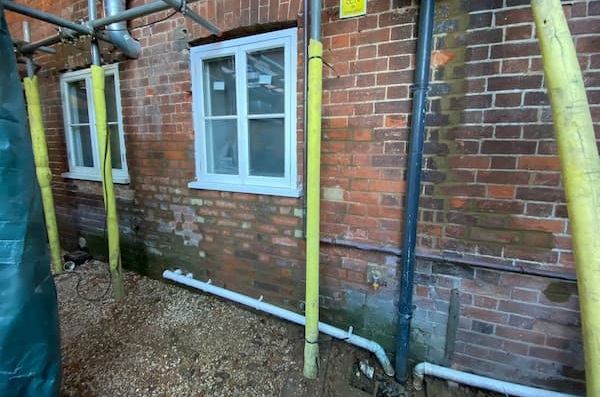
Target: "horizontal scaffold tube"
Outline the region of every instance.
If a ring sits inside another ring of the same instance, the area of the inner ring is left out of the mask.
[[[166,270],[162,273],[164,278],[235,302],[270,314],[287,320],[300,325],[304,326],[306,321],[303,315],[279,307],[262,301],[262,297],[257,299],[213,285],[209,282],[202,282],[193,278],[189,272],[186,276],[181,270],[172,271]],[[347,331],[319,322],[318,327],[320,332],[362,348],[371,352],[376,356],[386,374],[390,376],[394,376],[394,369],[384,350],[377,342],[352,334],[351,330]]]

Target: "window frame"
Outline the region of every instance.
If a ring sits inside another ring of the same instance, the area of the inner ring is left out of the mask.
[[[295,197],[299,197],[302,193],[298,186],[297,153],[297,47],[298,36],[297,27],[193,47],[190,52],[192,81],[192,93],[196,180],[189,183],[189,188]],[[284,177],[250,176],[249,163],[249,120],[257,118],[248,113],[246,53],[274,48],[284,48],[284,111],[283,115],[284,125]],[[206,116],[204,102],[204,77],[203,68],[204,62],[219,58],[233,55],[235,64],[237,137],[238,163],[238,175],[208,173],[208,146],[205,122],[207,118],[212,119],[216,116]]]
[[[90,68],[64,73],[60,76],[61,99],[63,114],[63,121],[69,170],[61,175],[66,178],[93,181],[102,181],[97,136],[97,131]],[[87,107],[93,163],[94,167],[78,166],[76,162],[76,147],[72,130],[72,118],[68,93],[68,84],[80,81],[85,81]],[[118,64],[103,65],[105,76],[113,76],[117,118],[117,122],[108,122],[118,127],[121,162],[121,169],[112,168],[113,183],[126,184],[130,182],[126,158],[126,152],[121,101],[119,71]]]

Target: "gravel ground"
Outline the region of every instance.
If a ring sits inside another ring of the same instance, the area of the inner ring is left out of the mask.
[[[77,267],[76,272],[57,275],[56,280],[59,299],[63,361],[63,396],[111,396],[295,396],[314,395],[315,388],[328,394],[320,380],[309,382],[302,378],[302,328],[263,314],[252,312],[232,303],[125,271],[126,300],[120,303],[114,301],[108,287],[110,280],[106,264],[96,261]],[[358,350],[341,342],[335,342],[336,354],[353,356]]]
[[[303,328],[274,317],[254,312],[218,298],[125,271],[126,300],[118,303],[112,299],[107,265],[98,261],[90,261],[75,270],[55,276],[58,293],[61,328],[63,371],[62,397],[177,396],[272,396],[289,397],[342,396],[346,397],[377,396],[411,397],[413,393],[394,383],[370,382],[356,370],[358,361],[368,359],[373,366],[378,366],[371,354],[341,341],[326,341],[321,348],[321,370],[318,380],[309,381],[302,377],[303,345]],[[483,394],[460,393],[464,396]]]

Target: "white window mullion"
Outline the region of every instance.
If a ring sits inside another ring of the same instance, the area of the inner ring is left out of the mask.
[[[195,93],[192,98],[193,104],[194,125],[195,129],[198,133],[195,134],[195,152],[197,165],[196,166],[196,174],[200,175],[207,172],[208,168],[207,151],[207,135],[205,130],[206,122],[204,99],[204,95],[203,91],[205,84],[209,84],[209,82],[205,81],[204,70],[204,60],[201,59],[196,62],[192,62],[193,66],[192,83],[198,81],[197,86],[193,86],[193,90]]]
[[[68,90],[68,81],[62,81],[61,84],[62,94],[63,114],[65,129],[67,149],[67,154],[69,166],[69,169],[74,169],[77,163],[75,147],[74,136],[72,126],[73,122],[71,114],[73,110],[70,108]]]
[[[124,175],[128,175],[128,170],[126,158],[126,148],[124,136],[124,125],[123,121],[122,112],[120,92],[120,83],[119,74],[114,72],[110,74],[114,77],[115,90],[114,88],[117,113],[117,127],[119,135],[121,169],[119,172],[123,173]]]
[[[297,186],[297,130],[296,126],[297,112],[296,99],[297,101],[296,88],[296,66],[297,40],[293,40],[291,37],[287,37],[285,48],[285,83],[284,85],[286,94],[285,97],[285,115],[284,124],[287,131],[291,131],[291,133],[286,134],[285,141],[287,151],[286,155],[289,159],[286,163],[285,173],[289,186]],[[306,124],[303,128],[307,128]],[[304,145],[308,144],[304,141]]]
[[[241,183],[245,183],[249,175],[248,154],[248,121],[247,98],[247,79],[246,75],[247,70],[246,53],[241,47],[236,50],[236,81],[237,92],[236,92],[238,111],[238,145],[239,167]]]
[[[292,91],[292,87],[290,87],[291,81],[291,73],[290,71],[291,67],[290,48],[290,41],[287,37],[284,47],[284,58],[285,62],[284,77],[285,75],[284,88],[286,94],[291,92],[294,93],[296,88]],[[292,161],[295,161],[292,155],[291,144],[291,134],[287,133],[284,139],[284,149],[286,153],[286,158],[291,159],[285,162],[284,175],[285,178],[288,182],[290,180]],[[284,98],[284,127],[286,131],[291,131],[290,119],[297,116],[292,111],[290,101],[290,95],[285,95]]]

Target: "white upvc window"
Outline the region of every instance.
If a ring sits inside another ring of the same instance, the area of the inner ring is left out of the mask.
[[[98,146],[91,76],[90,70],[86,69],[73,72],[64,73],[60,79],[69,171],[63,174],[64,177],[76,179],[101,181],[100,162],[100,151]],[[118,64],[104,66],[105,74],[105,90],[107,121],[107,131],[110,135],[110,145],[112,162],[113,178],[114,183],[129,183],[129,178],[126,162],[118,69]]]
[[[193,188],[297,197],[301,194],[297,184],[296,78],[297,70],[297,29],[293,28],[195,47],[191,49],[191,58],[196,167],[196,181],[190,182],[188,186]]]

